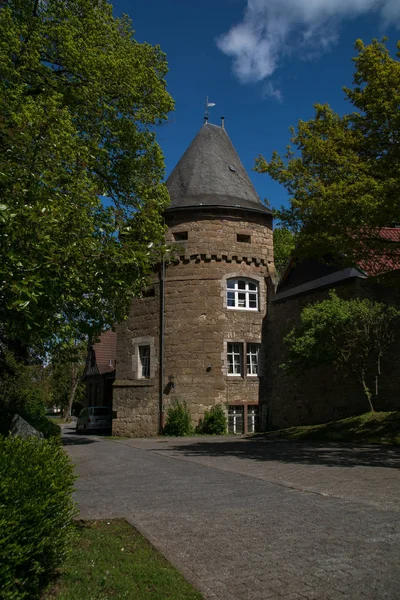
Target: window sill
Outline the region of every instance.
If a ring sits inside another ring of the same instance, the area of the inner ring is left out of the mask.
[[[253,383],[258,383],[260,378],[258,377],[260,376],[248,376],[244,377],[240,375],[234,376],[230,375],[226,375],[226,381],[234,383],[245,382],[247,381]]]
[[[226,306],[227,310],[247,312],[259,312],[259,309],[257,308],[250,308],[244,307],[246,308],[240,307],[236,307]]]

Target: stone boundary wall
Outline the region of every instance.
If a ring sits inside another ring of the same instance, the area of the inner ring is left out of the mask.
[[[270,297],[267,317],[264,326],[266,343],[273,351],[268,353],[267,366],[267,375],[268,385],[261,395],[262,411],[264,416],[263,427],[276,429],[291,426],[323,423],[369,411],[369,407],[364,395],[355,381],[349,376],[328,366],[311,369],[296,377],[287,375],[280,367],[285,358],[284,338],[294,326],[299,323],[301,310],[309,304],[327,299],[330,289],[324,288],[276,302]],[[380,396],[376,410],[389,410],[400,409],[400,372],[398,368],[400,360],[400,343],[396,343],[385,355],[382,362],[382,375],[380,383]],[[390,294],[385,286],[381,284],[377,278],[363,279],[355,278],[335,285],[336,293],[342,298],[347,299],[367,297],[390,303]]]

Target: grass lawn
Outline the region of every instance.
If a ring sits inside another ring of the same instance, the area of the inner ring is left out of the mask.
[[[378,412],[374,413],[368,413],[325,424],[312,426],[299,426],[268,433],[265,435],[272,438],[277,437],[293,440],[345,442],[400,445],[400,412]]]
[[[77,522],[76,527],[76,537],[70,554],[58,579],[50,590],[43,596],[43,600],[118,600],[122,599],[133,600],[202,600],[202,595],[192,587],[175,568],[170,565],[140,534],[123,519],[107,521]]]

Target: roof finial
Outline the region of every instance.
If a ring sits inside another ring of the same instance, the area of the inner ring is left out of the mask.
[[[208,122],[209,114],[208,108],[216,106],[215,105],[215,103],[209,102],[208,95],[206,98],[205,108],[204,123],[205,124],[209,123]]]

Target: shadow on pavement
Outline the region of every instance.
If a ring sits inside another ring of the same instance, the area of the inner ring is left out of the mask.
[[[222,441],[193,442],[171,446],[162,452],[168,452],[169,449],[176,453],[178,452],[188,456],[207,456],[214,457],[233,456],[237,458],[250,459],[261,461],[275,461],[287,463],[296,463],[332,466],[342,466],[351,467],[362,466],[400,468],[400,447],[389,447],[347,444],[343,445],[328,443],[317,443],[274,441],[269,441],[262,439],[240,439],[236,440]]]
[[[75,445],[82,445],[94,443],[99,441],[99,440],[91,438],[87,435],[77,434],[74,429],[69,430],[63,429],[62,436],[62,443],[64,446]]]

